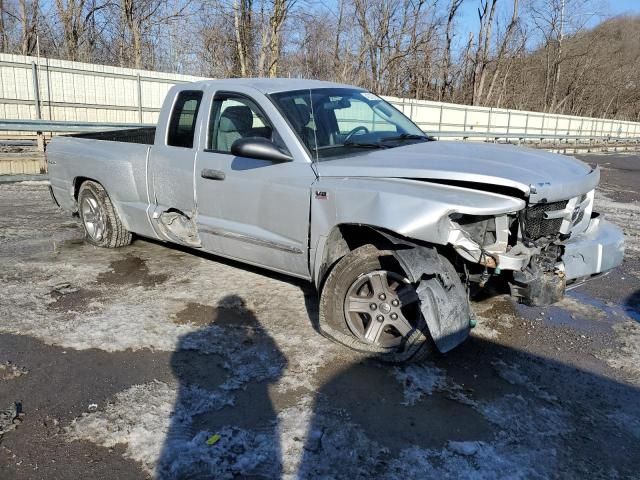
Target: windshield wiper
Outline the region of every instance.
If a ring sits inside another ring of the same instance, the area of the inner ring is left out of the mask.
[[[434,139],[426,135],[420,135],[414,134],[404,133],[397,136],[387,137],[380,138],[376,143],[368,142],[354,142],[350,141],[343,144],[343,146],[351,147],[366,148],[390,148],[389,146],[384,144],[384,142],[389,141],[416,140],[430,141]]]
[[[383,149],[388,147],[379,143],[351,142],[346,142],[342,145],[346,147],[368,148],[378,148]]]
[[[433,139],[426,135],[420,135],[414,134],[404,133],[400,135],[388,137],[384,137],[379,140],[381,142],[390,141],[413,140],[422,140],[429,141]]]

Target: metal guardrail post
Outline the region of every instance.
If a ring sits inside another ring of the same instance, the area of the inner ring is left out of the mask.
[[[32,83],[36,116],[37,121],[42,119],[41,113],[40,96],[39,82],[38,75],[37,66],[35,62],[31,62],[32,76]],[[38,150],[43,152],[45,149],[44,140],[44,136],[42,131],[37,131],[37,142]]]
[[[138,111],[139,123],[143,123],[142,97],[142,94],[141,77],[139,73],[137,75],[137,91],[138,107]]]

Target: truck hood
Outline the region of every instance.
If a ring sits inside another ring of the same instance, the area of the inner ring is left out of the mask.
[[[450,182],[459,186],[489,190],[494,186],[497,194],[511,188],[517,190],[520,196],[527,197],[533,203],[566,199],[591,191],[599,182],[599,171],[572,157],[521,147],[480,143],[441,141],[431,141],[393,148],[373,150],[356,156],[319,162],[318,172],[321,177],[352,177],[403,178],[442,183]]]

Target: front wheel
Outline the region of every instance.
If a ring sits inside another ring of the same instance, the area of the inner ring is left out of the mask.
[[[370,354],[382,360],[396,362],[421,360],[435,350],[423,314],[425,310],[413,284],[409,280],[391,252],[379,250],[371,245],[366,245],[351,252],[341,259],[330,272],[322,290],[320,302],[320,331],[326,336],[352,349]],[[427,311],[434,306],[428,305]]]

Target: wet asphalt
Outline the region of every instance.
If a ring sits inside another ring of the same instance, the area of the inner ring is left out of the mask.
[[[353,478],[415,478],[443,478],[442,471],[434,472],[418,463],[409,471],[395,464],[414,447],[455,456],[463,465],[439,457],[452,479],[478,471],[478,478],[505,478],[499,464],[502,454],[515,464],[514,478],[637,478],[640,467],[640,344],[625,337],[640,323],[640,251],[628,251],[624,264],[609,274],[571,291],[567,302],[543,309],[523,307],[502,296],[479,301],[477,308],[481,326],[468,342],[446,355],[435,355],[428,367],[448,379],[414,401],[407,401],[407,392],[424,391],[425,371],[403,370],[339,352],[321,341],[311,326],[318,309],[314,289],[301,282],[213,257],[138,239],[133,246],[112,252],[86,251],[77,221],[52,208],[45,185],[0,185],[0,329],[0,435],[0,479],[147,478],[155,474],[145,456],[132,453],[130,444],[101,441],[101,431],[70,437],[76,421],[107,411],[110,404],[122,409],[123,428],[132,428],[151,404],[126,404],[117,395],[142,384],[174,385],[181,397],[184,381],[212,392],[238,372],[229,366],[224,344],[214,351],[189,346],[185,335],[173,350],[159,343],[144,348],[110,346],[109,339],[84,345],[63,322],[92,324],[96,310],[88,304],[112,306],[133,289],[149,296],[179,275],[174,270],[154,267],[164,257],[204,269],[216,264],[226,273],[219,296],[234,297],[238,280],[250,275],[257,284],[245,296],[251,308],[225,308],[185,296],[171,304],[174,328],[215,328],[237,331],[251,322],[250,334],[225,340],[256,349],[257,370],[265,369],[260,352],[274,353],[281,370],[254,377],[236,391],[232,406],[197,410],[194,423],[215,431],[225,424],[250,431],[281,420],[294,407],[314,412],[304,429],[308,435],[299,449],[302,477]],[[332,359],[314,370],[295,369],[296,355],[278,335],[277,321],[259,290],[275,282],[301,294],[296,299],[301,316],[287,323],[302,330],[301,340],[311,348],[326,348]],[[602,168],[602,189],[614,205],[640,206],[640,154],[579,155],[580,159]],[[349,441],[359,459],[340,462],[345,454],[331,450],[331,427],[337,420],[360,434]],[[230,478],[296,477],[288,465],[248,473],[236,466],[226,471]],[[547,437],[553,445],[553,463],[522,456],[521,472],[517,452],[544,448]],[[74,271],[76,283],[61,278],[60,284],[28,299],[23,292],[31,286],[54,285],[56,272]],[[161,455],[173,459],[168,438],[170,431],[149,429],[148,444],[164,444]],[[500,406],[515,415],[502,425],[490,411]],[[461,449],[452,441],[494,450],[494,455]],[[90,274],[81,267],[90,257],[105,267]],[[288,375],[300,383],[293,388],[276,388],[278,381]],[[281,439],[281,462],[290,462],[286,439]],[[16,327],[24,318],[33,317],[26,333]],[[132,332],[113,330],[113,340]],[[20,418],[13,418],[16,402],[22,407]],[[376,463],[364,457],[375,447]],[[638,234],[636,222],[624,226]],[[199,284],[209,281],[203,277],[188,280]],[[316,446],[309,438],[320,432]],[[189,478],[215,478],[201,473]],[[135,325],[137,310],[127,321]],[[481,462],[498,465],[484,470]],[[11,365],[20,369],[20,375],[12,374]],[[284,424],[281,428],[285,438],[290,430]],[[309,385],[303,385],[305,376],[312,377]],[[348,462],[362,465],[360,472]],[[330,458],[325,466],[317,459]],[[304,465],[308,456],[314,466]],[[105,414],[107,423],[116,421]]]

